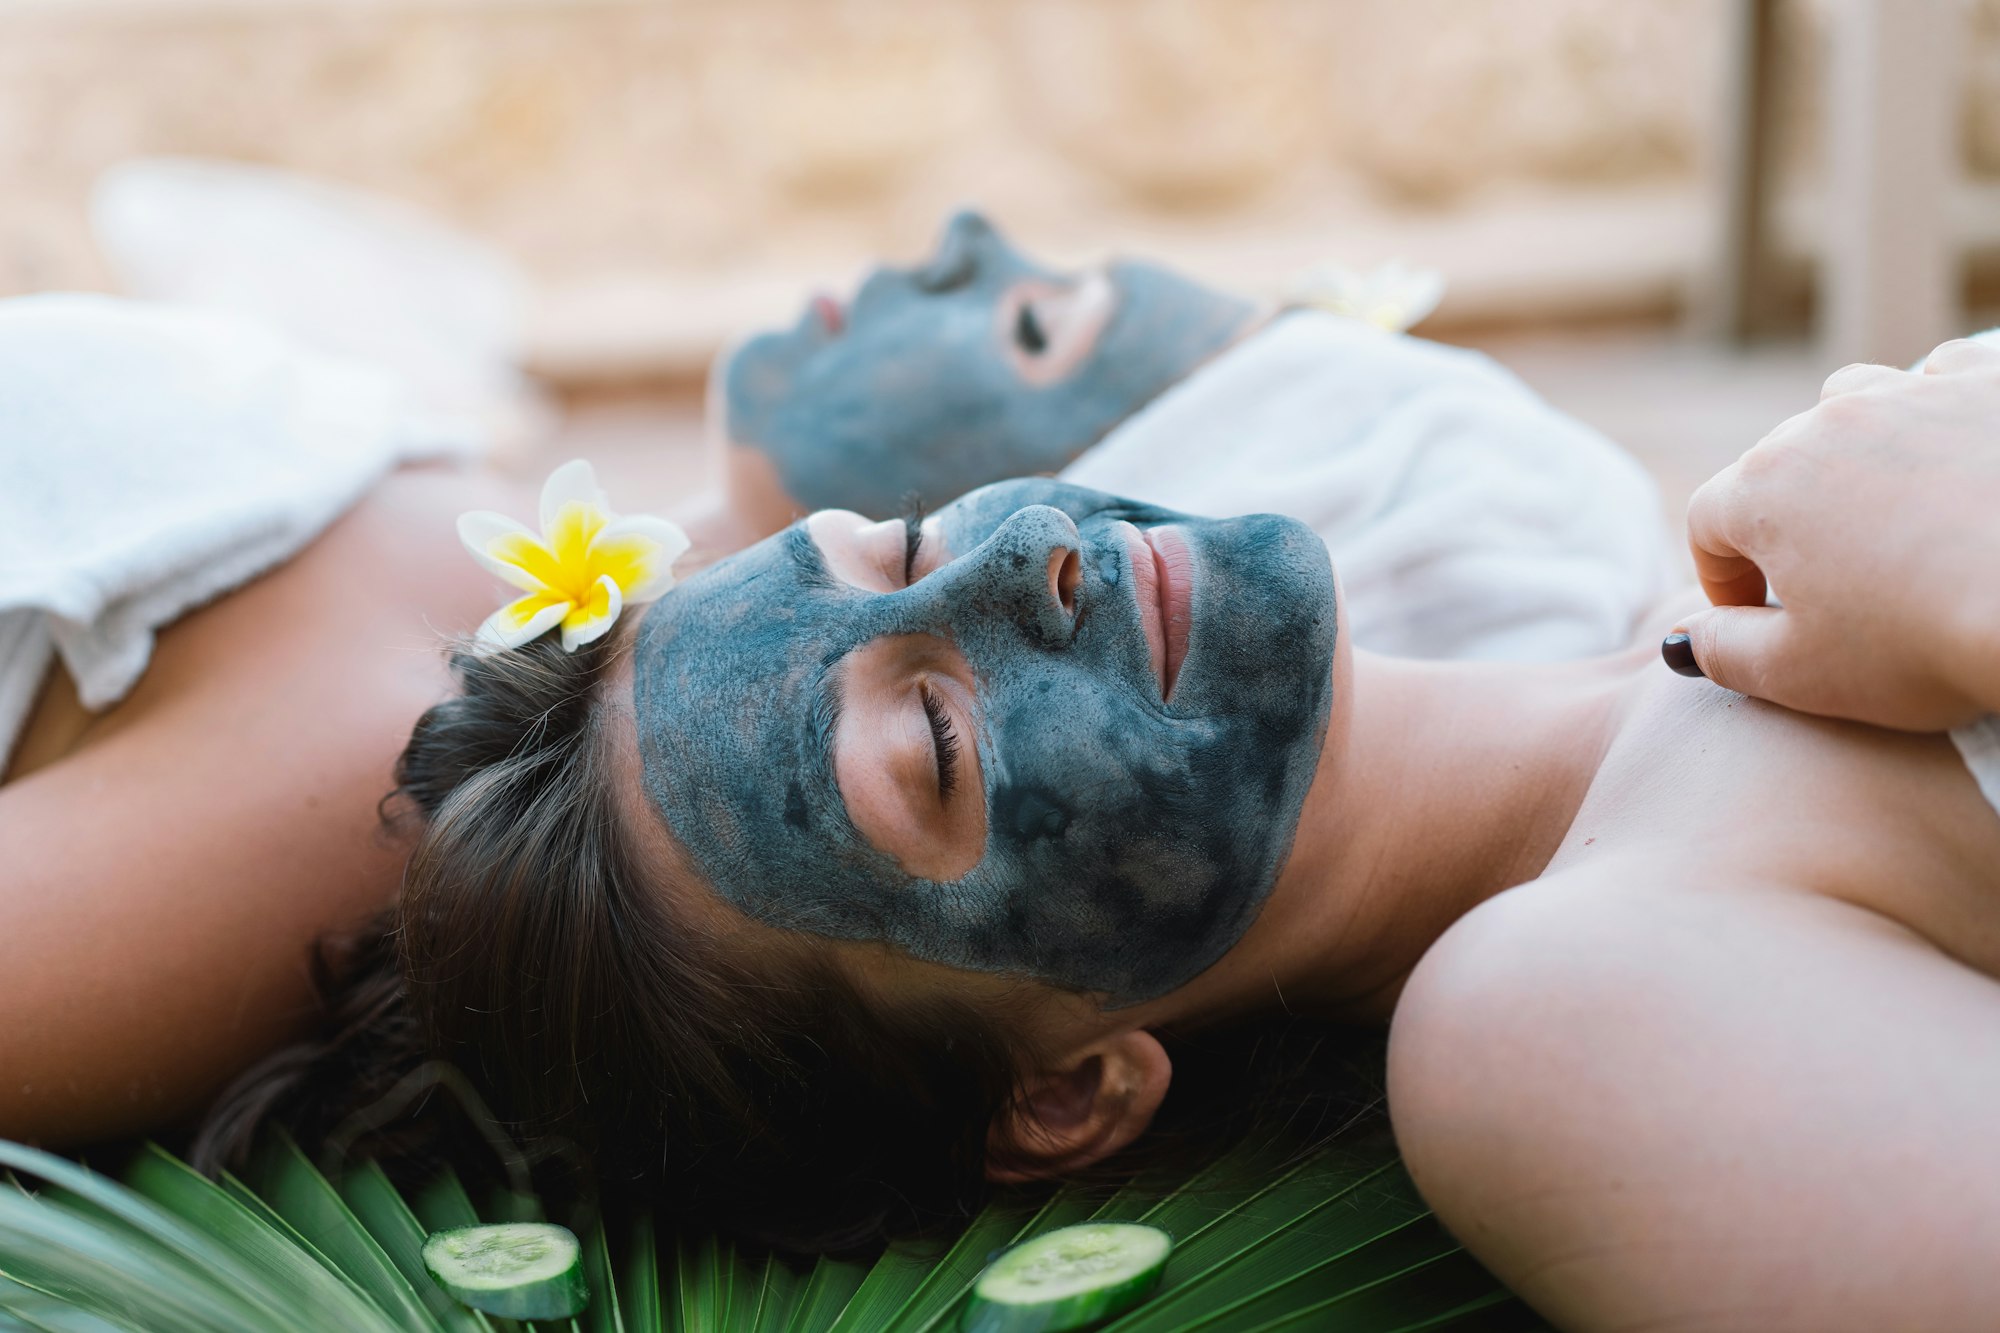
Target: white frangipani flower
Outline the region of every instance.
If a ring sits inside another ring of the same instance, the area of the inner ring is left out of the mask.
[[[689,538],[675,522],[649,515],[615,516],[586,461],[576,460],[557,468],[546,481],[540,498],[540,535],[513,519],[486,510],[460,516],[456,529],[463,543],[480,564],[526,594],[496,611],[479,627],[478,640],[506,648],[520,647],[559,624],[565,652],[594,641],[609,631],[626,603],[655,599],[675,583],[671,564],[689,548]]]
[[[1329,264],[1310,269],[1294,280],[1287,290],[1287,303],[1314,307],[1361,320],[1391,332],[1404,333],[1434,312],[1445,290],[1444,276],[1437,270],[1413,267],[1400,260],[1390,260],[1365,271]]]

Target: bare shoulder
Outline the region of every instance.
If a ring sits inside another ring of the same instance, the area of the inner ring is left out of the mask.
[[[518,505],[519,497],[511,486],[479,473],[426,469],[395,472],[295,558],[162,632],[148,676],[114,712],[94,741],[130,729],[189,726],[218,712],[234,719],[233,727],[266,715],[251,708],[260,698],[292,726],[337,749],[346,736],[379,750],[385,725],[413,719],[410,706],[437,697],[444,688],[442,644],[474,628],[500,595],[493,578],[466,558],[455,537],[455,515],[469,508]],[[265,755],[271,761],[295,762],[297,749]]]
[[[1977,1326],[2000,1301],[2000,1277],[1980,1258],[2000,1242],[2000,1220],[1983,1201],[2000,1195],[2000,1154],[1985,1129],[2000,1064],[2000,987],[1884,917],[1838,900],[1773,884],[1738,882],[1691,850],[1679,866],[1654,855],[1606,859],[1500,895],[1449,930],[1413,975],[1392,1023],[1389,1096],[1398,1137],[1419,1187],[1456,1235],[1563,1327],[1850,1328]]]
[[[440,472],[396,474],[291,562],[178,622],[160,635],[151,667],[131,696],[97,722],[71,754],[0,789],[0,843],[11,850],[0,876],[0,1017],[0,1134],[68,1141],[147,1128],[197,1109],[236,1069],[293,1033],[312,1001],[306,964],[316,938],[376,913],[394,897],[404,849],[382,828],[376,806],[392,787],[394,761],[419,714],[445,693],[444,639],[474,627],[498,594],[491,579],[458,550],[452,519],[467,507],[519,507],[510,493],[476,477]]]

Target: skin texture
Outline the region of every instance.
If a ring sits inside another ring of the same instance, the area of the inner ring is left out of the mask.
[[[1946,741],[1805,717],[1666,672],[1655,648],[1684,606],[1661,613],[1629,654],[1555,667],[1446,666],[1335,652],[1333,710],[1288,859],[1249,930],[1216,964],[1160,999],[1116,1011],[1064,992],[1032,1011],[1051,1064],[1026,1072],[1051,1172],[1083,1167],[1141,1132],[1170,1075],[1152,1028],[1188,1028],[1273,1009],[1392,1023],[1392,1115],[1414,1177],[1453,1230],[1562,1328],[1806,1330],[1985,1327],[2000,1302],[1999,1153],[1990,1130],[2000,1059],[2000,826]],[[411,719],[442,690],[437,633],[478,623],[499,594],[455,548],[449,518],[467,507],[519,512],[534,500],[453,479],[393,481],[294,563],[169,629],[147,681],[73,749],[0,787],[0,990],[11,1021],[0,1044],[0,1133],[66,1143],[154,1127],[196,1107],[221,1079],[292,1030],[308,992],[301,960],[313,934],[368,913],[394,893],[399,849],[382,841],[373,808]],[[918,963],[885,944],[832,944],[876,987],[917,1003],[928,993],[985,994],[1019,1012],[1005,979]],[[852,699],[853,721],[894,728]]]
[[[1689,507],[1689,539],[1702,584],[1717,608],[1689,616],[1682,624],[1701,670],[1720,684],[1797,709],[1911,730],[1943,730],[2000,708],[2000,584],[1978,572],[2000,568],[2000,466],[2000,347],[1959,340],[1936,349],[1919,373],[1874,365],[1850,365],[1827,380],[1819,406],[1787,421],[1697,492]],[[1782,598],[1782,607],[1766,607],[1767,588]]]
[[[1804,717],[1666,671],[1654,647],[1686,604],[1665,609],[1626,654],[1556,667],[1427,664],[1340,652],[1334,716],[1291,855],[1261,913],[1234,950],[1184,987],[1144,1006],[1075,1019],[1080,1060],[1052,1088],[1085,1107],[1098,1070],[1107,1089],[1144,1085],[1148,1030],[1182,1030],[1232,1014],[1273,1011],[1392,1022],[1389,1102],[1399,1142],[1419,1187],[1457,1236],[1560,1328],[1806,1330],[1981,1327],[2000,1298],[1992,1253],[2000,1162],[1989,1132],[2000,1026],[2000,826],[1947,741]]]
[[[2000,1158],[1986,1132],[1999,1069],[2000,827],[1946,741],[1809,718],[1668,673],[1643,645],[1614,712],[1567,728],[1600,739],[1582,802],[1571,808],[1561,845],[1537,878],[1465,914],[1428,948],[1401,996],[1392,1026],[1389,1093],[1398,1139],[1418,1185],[1456,1235],[1559,1327],[1576,1329],[1855,1330],[1982,1327],[2000,1295],[1988,1254],[2000,1235],[1990,1200],[2000,1185]]]
[[[1150,263],[1118,262],[1102,272],[1065,273],[1042,266],[1011,247],[982,215],[966,212],[949,221],[934,257],[914,269],[879,268],[865,281],[847,310],[830,321],[827,307],[814,302],[790,330],[758,335],[735,352],[720,376],[726,438],[768,458],[789,498],[806,508],[843,507],[886,518],[915,501],[932,507],[1003,478],[1055,471],[1248,329],[1255,307]]]
[[[1242,935],[1276,878],[1314,770],[1331,702],[1336,619],[1333,576],[1325,547],[1302,524],[1272,516],[1202,521],[1048,480],[990,486],[939,513],[935,527],[956,558],[906,589],[872,593],[837,578],[802,524],[687,581],[649,610],[636,642],[633,694],[646,791],[702,872],[726,899],[761,921],[838,938],[888,941],[917,958],[975,971],[1017,973],[1131,1002],[1167,992],[1205,969]],[[967,802],[983,814],[984,852],[949,880],[913,872],[861,832],[835,771],[843,670],[879,642],[927,639],[937,656],[913,668],[907,691],[928,690],[961,757],[940,818]],[[1193,563],[1186,658],[1164,701],[1137,589],[1132,526],[1179,532]]]
[[[395,898],[407,845],[382,827],[378,807],[413,723],[450,685],[437,647],[441,635],[472,631],[495,603],[494,579],[463,556],[451,524],[468,507],[532,513],[534,490],[438,468],[396,473],[294,560],[162,631],[148,672],[126,699],[102,715],[45,707],[0,787],[0,951],[0,1135],[58,1146],[158,1130],[188,1119],[249,1063],[298,1033],[315,1012],[308,960],[317,936],[356,925]],[[50,691],[73,702],[67,679]]]

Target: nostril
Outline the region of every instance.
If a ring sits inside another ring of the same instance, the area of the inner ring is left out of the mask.
[[[1053,552],[1050,557],[1048,571],[1052,590],[1066,614],[1074,614],[1076,590],[1080,582],[1081,563],[1078,551],[1065,549]]]

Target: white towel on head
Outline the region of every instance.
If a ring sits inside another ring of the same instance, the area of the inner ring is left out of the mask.
[[[1625,647],[1639,617],[1671,587],[1670,549],[1656,489],[1640,465],[1600,435],[1547,405],[1517,378],[1482,355],[1375,328],[1331,313],[1290,311],[1213,360],[1114,431],[1060,474],[1068,481],[1211,517],[1277,511],[1310,523],[1332,550],[1355,644],[1373,651],[1413,657],[1532,661],[1578,658]]]
[[[301,352],[258,326],[223,316],[83,295],[51,295],[0,301],[0,766],[4,764],[51,663],[59,653],[87,708],[105,709],[129,692],[149,661],[155,631],[180,615],[250,580],[298,552],[399,461],[467,451],[473,443],[465,427],[407,416],[395,383],[379,371]]]

